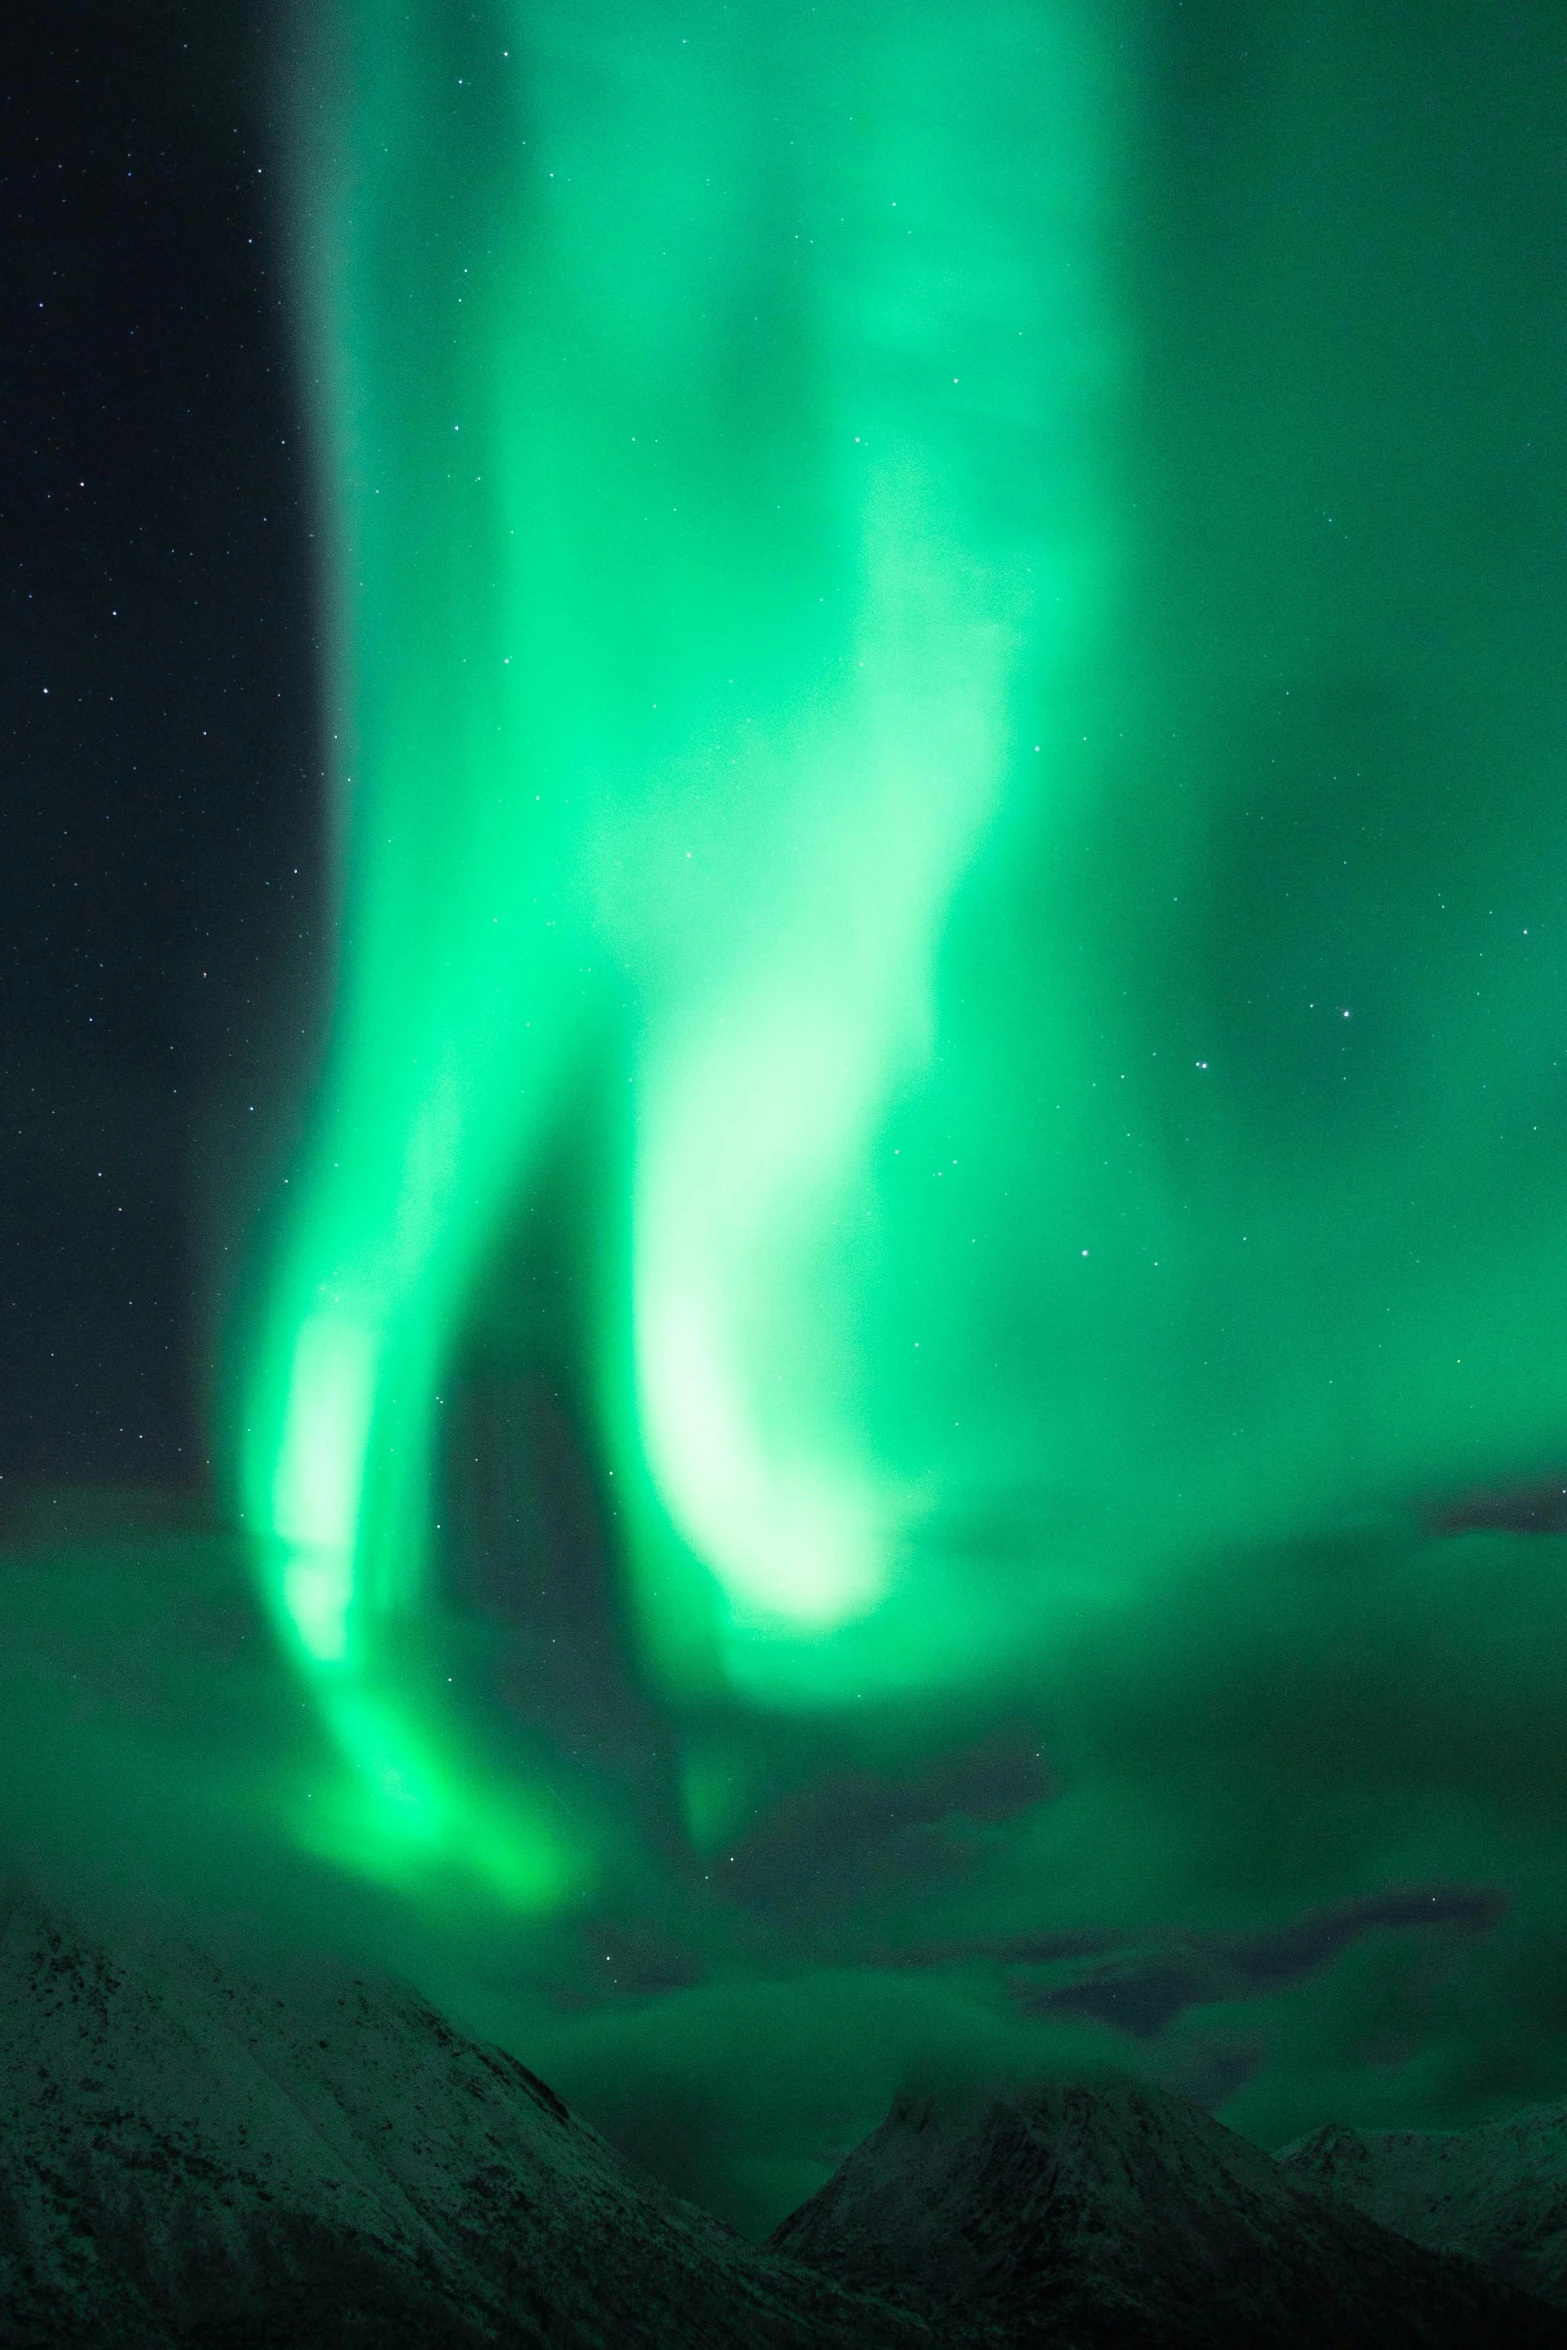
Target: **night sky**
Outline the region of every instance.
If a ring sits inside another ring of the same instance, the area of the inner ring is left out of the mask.
[[[1126,2070],[1182,2089],[1267,2146],[1322,2123],[1450,2127],[1567,2092],[1567,284],[1567,45],[1559,11],[1314,0],[1011,0],[842,10],[442,0],[276,14],[225,5],[22,7],[4,52],[4,697],[0,1440],[0,1832],[6,1865],[109,1924],[195,1932],[245,1958],[317,1943],[394,1967],[540,2071],[643,2164],[752,2231],[808,2195],[907,2079]]]
[[[0,1467],[7,1484],[136,1483],[207,1489],[214,1322],[213,1257],[233,1241],[224,1193],[255,1152],[242,1127],[307,1067],[299,1006],[320,1000],[320,755],[308,472],[281,280],[279,203],[267,185],[260,30],[238,8],[20,8],[8,32],[5,98],[6,441],[5,1150],[6,1341]]]

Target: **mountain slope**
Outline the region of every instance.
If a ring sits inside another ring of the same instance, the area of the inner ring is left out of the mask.
[[[1284,2150],[1278,2158],[1287,2177],[1330,2193],[1380,2223],[1425,2246],[1469,2255],[1489,2264],[1499,2273],[1567,2311],[1567,2102],[1537,2109],[1461,2132],[1361,2132],[1332,2125]]]
[[[903,2297],[910,2306],[970,2326],[979,2340],[1073,2350],[1220,2350],[1220,2346],[1350,2350],[1500,2350],[1567,2343],[1558,2314],[1464,2261],[1427,2252],[1293,2183],[1268,2156],[1177,2097],[1130,2084],[1108,2088],[1056,2087],[974,2103],[904,2100],[817,2196],[776,2230],[770,2245],[854,2288]]]
[[[111,1951],[24,1900],[0,1920],[0,2350],[990,2350],[1289,2350],[1332,2343],[1334,2350],[1567,2350],[1567,2319],[1466,2262],[1426,2251],[1304,2184],[1182,2100],[1137,2087],[1053,2089],[963,2106],[905,2102],[762,2250],[632,2171],[517,2060],[460,2036],[415,1993],[387,1981],[322,1977],[263,1987],[190,1950]]]
[[[461,2038],[419,1997],[396,1985],[354,1979],[278,1997],[182,1950],[130,1961],[21,1902],[0,1930],[0,2343],[8,2350],[154,2350],[179,2341],[208,2350],[475,2349],[477,2345],[603,2345],[605,2350],[845,2350],[910,2350],[929,2338],[917,2321],[852,2300],[823,2278],[765,2256],[713,2220],[632,2173],[602,2140],[514,2059]]]

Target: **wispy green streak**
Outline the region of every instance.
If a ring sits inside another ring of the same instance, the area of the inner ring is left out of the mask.
[[[554,1900],[581,1861],[497,1798],[483,1834],[452,1731],[392,1666],[388,1629],[425,1606],[432,1437],[440,1383],[499,1227],[526,1187],[561,1082],[588,1032],[613,1018],[633,1039],[630,1292],[606,1311],[604,1412],[635,1517],[630,1564],[654,1666],[677,1682],[707,1656],[787,1633],[811,1687],[810,1643],[876,1611],[926,1484],[883,1458],[866,1423],[861,1345],[878,1132],[932,1052],[934,961],[954,883],[1009,787],[1036,788],[1037,714],[1102,609],[1108,555],[1094,452],[1117,358],[1098,242],[1109,158],[1108,89],[1088,10],[1000,0],[958,19],[947,6],[461,7],[419,0],[400,10],[345,6],[306,99],[330,124],[302,211],[333,494],[345,876],[337,1008],[319,1105],[254,1345],[244,1447],[244,1498],[278,1619],[354,1767],[367,1838],[419,1859],[463,1852],[524,1897]]]

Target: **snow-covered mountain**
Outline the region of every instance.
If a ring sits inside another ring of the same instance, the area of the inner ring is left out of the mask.
[[[1558,2313],[1458,2257],[1425,2251],[1301,2186],[1264,2153],[1180,2098],[1128,2083],[1107,2088],[1053,2087],[979,2101],[905,2099],[814,2198],[775,2231],[771,2247],[861,2290],[903,2297],[912,2309],[949,2313],[979,2341],[1080,2350],[1251,2350],[1404,2350],[1567,2345],[1567,2326]]]
[[[6,2350],[342,2350],[476,2350],[481,2343],[558,2350],[929,2350],[927,2328],[765,2254],[630,2168],[516,2060],[460,2037],[423,1999],[396,1984],[355,1979],[279,1995],[179,1949],[133,1959],[109,1950],[21,1900],[0,1929],[0,2342]]]
[[[1383,2350],[1567,2350],[1567,2319],[1463,2260],[1426,2251],[1308,2188],[1182,2100],[1131,2087],[1055,2089],[968,2106],[904,2103],[764,2249],[642,2179],[517,2060],[460,2036],[422,1998],[393,1982],[322,1975],[253,1982],[189,1949],[112,1950],[23,1899],[0,1918],[0,2350],[587,2350],[1155,2350],[1350,2350],[1375,2342]]]
[[[1362,2131],[1331,2125],[1285,2149],[1278,2159],[1287,2176],[1326,2192],[1422,2245],[1471,2255],[1567,2311],[1567,2103],[1557,2103],[1463,2131]]]

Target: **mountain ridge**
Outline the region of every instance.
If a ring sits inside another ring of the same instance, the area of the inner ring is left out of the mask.
[[[914,2345],[923,2331],[808,2272],[767,2260],[716,2220],[633,2173],[617,2154],[516,2059],[461,2036],[415,1991],[357,1976],[286,1999],[176,1945],[131,1964],[25,1900],[0,1924],[0,2341],[9,2349],[163,2350],[167,2344],[436,2346],[610,2341],[642,2350],[688,2341],[710,2350]]]
[[[1417,2243],[1462,2251],[1561,2309],[1567,2310],[1567,2100],[1539,2105],[1463,2131],[1361,2131],[1333,2123],[1290,2144],[1276,2157],[1286,2174],[1347,2204]]]
[[[904,2098],[818,2194],[773,2232],[769,2245],[860,2290],[898,2298],[929,2316],[961,2311],[986,2341],[1092,2350],[1218,2350],[1219,2345],[1380,2350],[1567,2344],[1567,2326],[1541,2302],[1494,2279],[1474,2261],[1417,2246],[1287,2178],[1270,2156],[1173,2093],[1126,2081],[1103,2089],[1063,2083],[980,2098]]]
[[[25,1896],[0,1911],[0,2350],[556,2350],[1113,2350],[1288,2350],[1331,2340],[1337,2350],[1567,2350],[1561,2315],[1465,2260],[1423,2249],[1299,2180],[1184,2100],[1130,2083],[902,2101],[825,2186],[760,2248],[633,2169],[518,2058],[462,2035],[419,1993],[386,1977],[326,1971],[262,1982],[184,1943],[114,1949]]]

